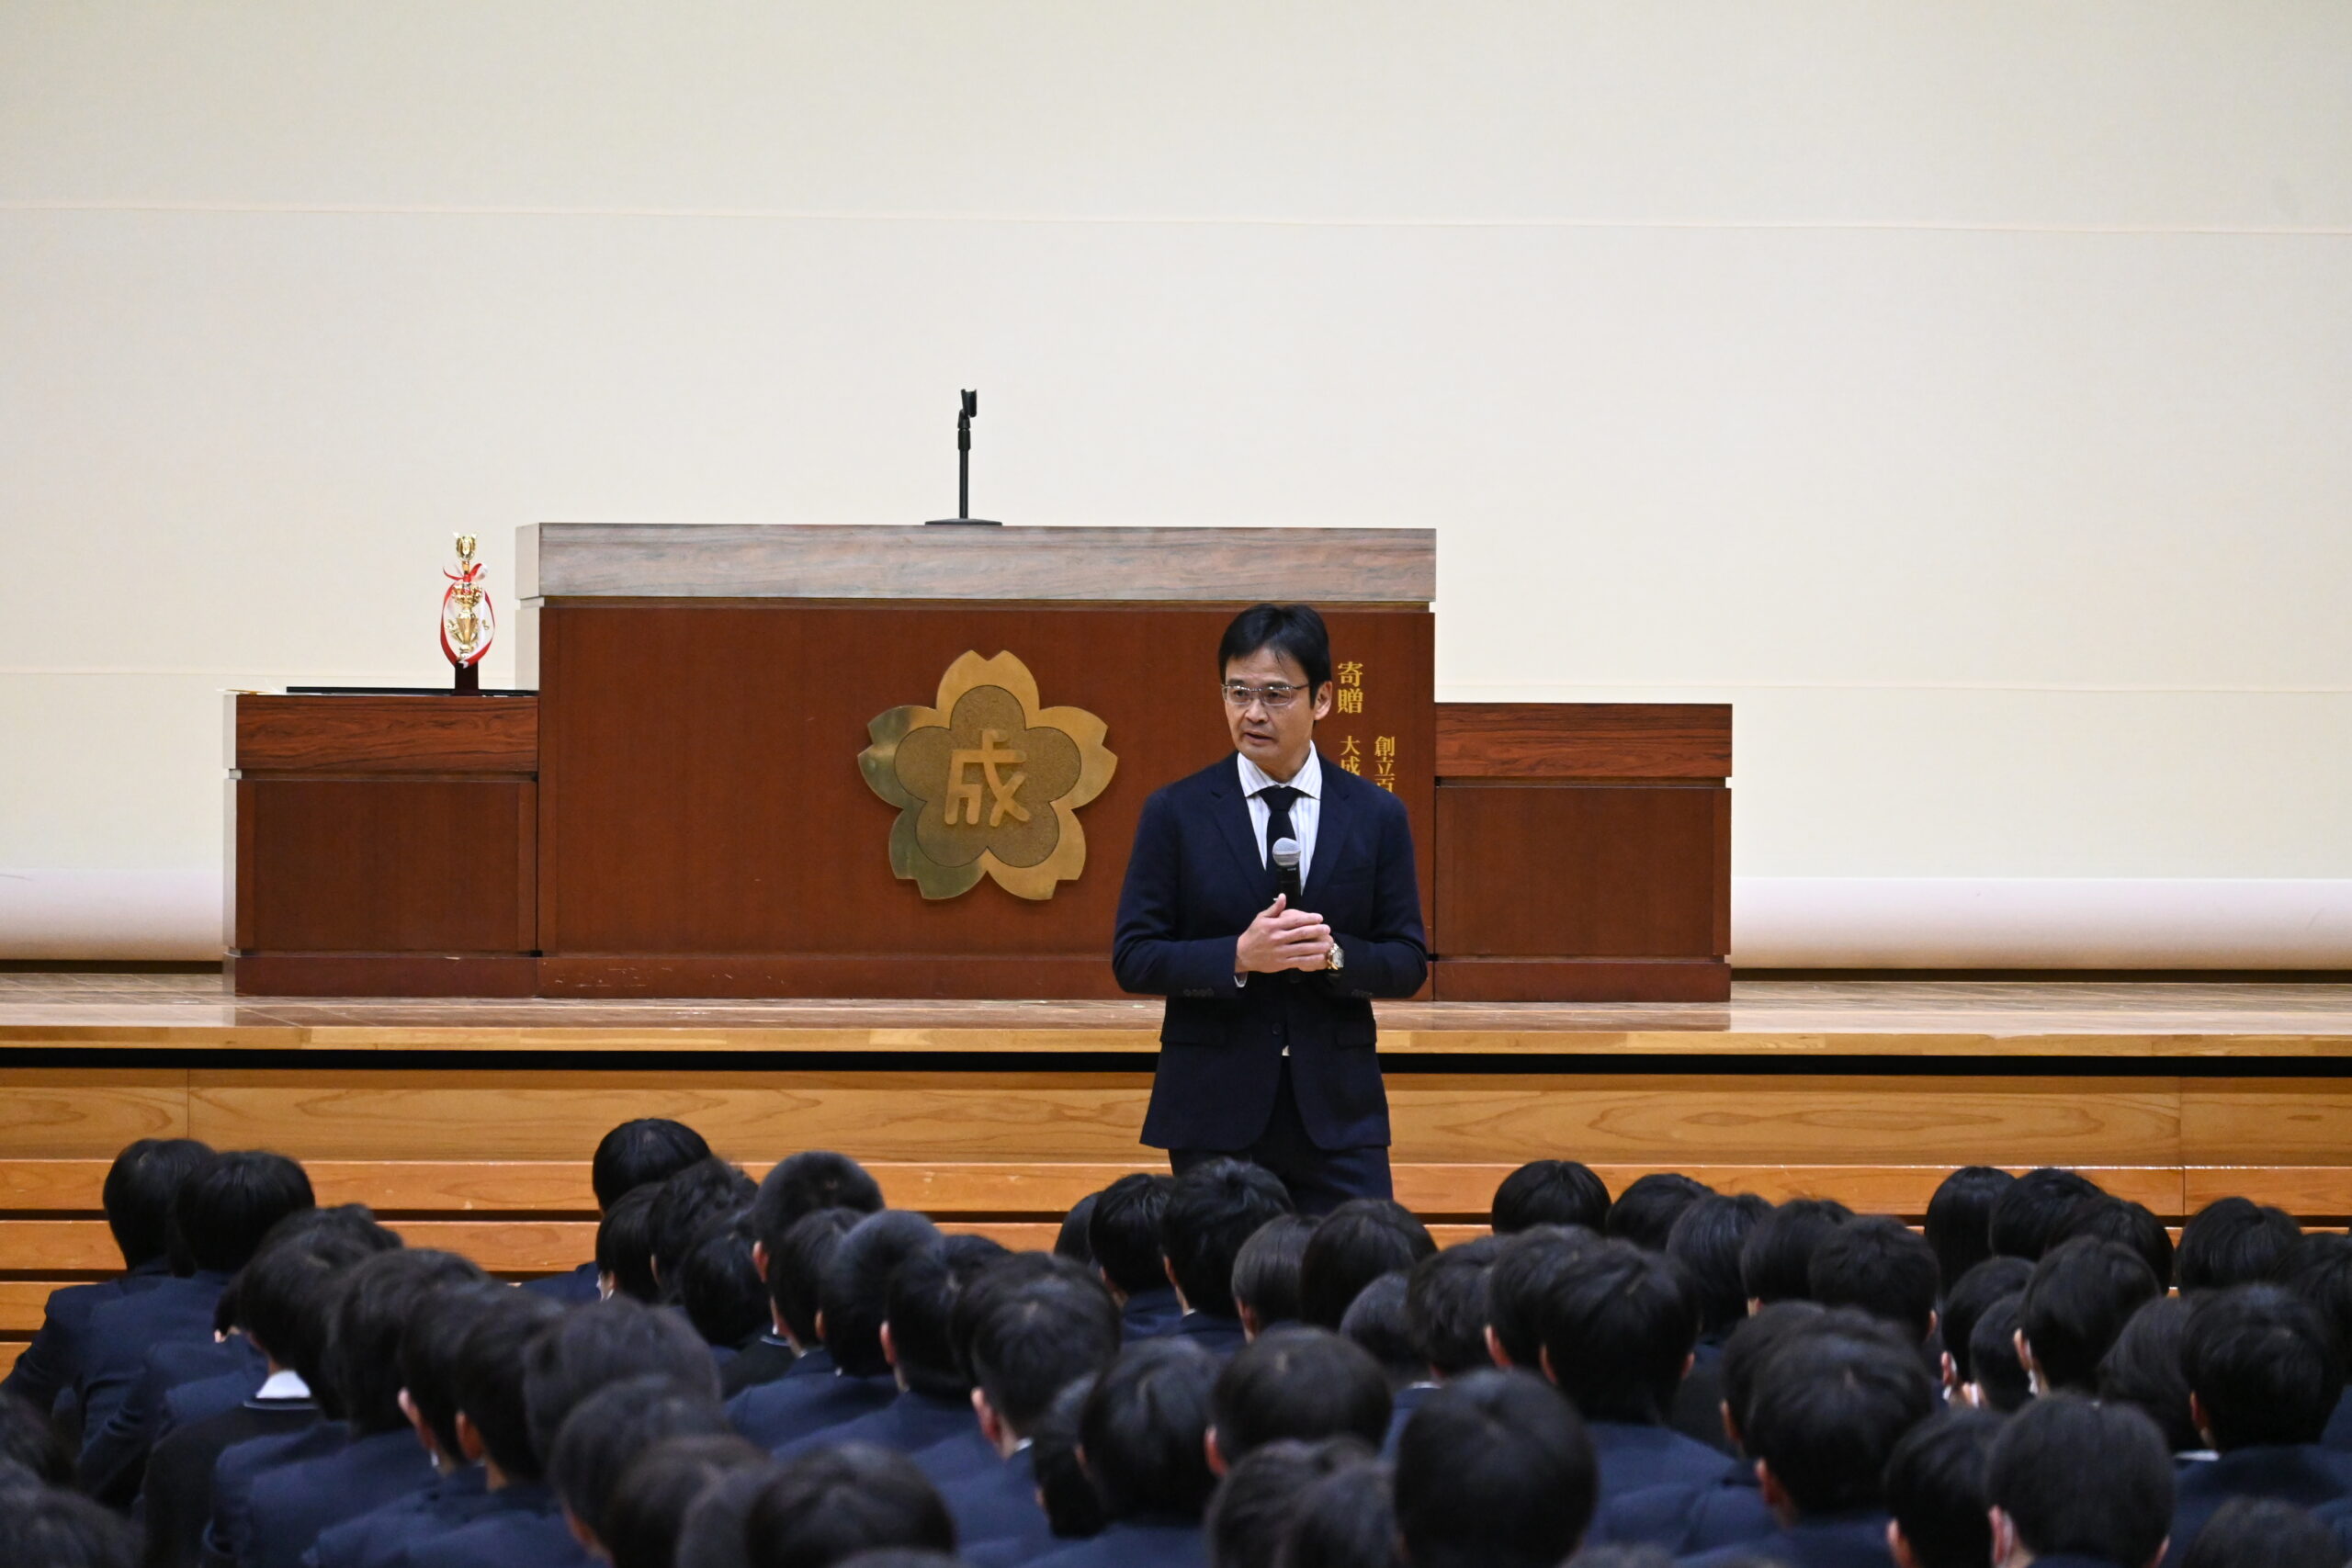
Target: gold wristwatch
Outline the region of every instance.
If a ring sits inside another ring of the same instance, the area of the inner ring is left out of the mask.
[[[1334,939],[1329,946],[1324,965],[1325,973],[1339,973],[1344,970],[1344,954],[1340,943]]]

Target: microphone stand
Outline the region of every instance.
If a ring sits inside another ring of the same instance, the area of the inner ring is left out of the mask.
[[[957,429],[959,512],[956,518],[931,520],[926,525],[956,525],[1001,526],[1001,522],[972,518],[969,513],[969,471],[972,420],[977,417],[977,389],[963,389],[961,393]]]

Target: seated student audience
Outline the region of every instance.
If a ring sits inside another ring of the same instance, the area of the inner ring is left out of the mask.
[[[1283,1568],[1400,1568],[1391,1471],[1374,1459],[1360,1459],[1313,1483],[1303,1494],[1283,1533],[1279,1551]]]
[[[2064,1390],[2089,1393],[2096,1390],[2098,1364],[2138,1307],[2162,1293],[2162,1287],[2141,1256],[2120,1244],[2088,1237],[2054,1245],[2037,1263],[2020,1303],[2018,1348],[2039,1393]]]
[[[714,1156],[684,1168],[659,1183],[648,1217],[651,1251],[651,1272],[663,1302],[677,1303],[679,1271],[686,1253],[712,1223],[750,1208],[758,1188],[741,1168]]]
[[[1410,1276],[1402,1269],[1381,1275],[1359,1292],[1341,1321],[1340,1336],[1363,1348],[1380,1366],[1393,1393],[1426,1382],[1426,1371],[1411,1336],[1406,1310]]]
[[[0,1478],[0,1562],[40,1568],[136,1568],[140,1562],[140,1534],[134,1527],[82,1495],[57,1488],[11,1484]]]
[[[802,1215],[774,1238],[755,1241],[753,1254],[768,1291],[772,1327],[755,1349],[746,1351],[722,1370],[722,1385],[730,1399],[741,1398],[750,1388],[787,1379],[830,1376],[834,1367],[818,1335],[816,1325],[822,1273],[841,1241],[863,1219],[860,1212],[847,1208],[826,1208]],[[733,1378],[743,1362],[756,1359],[766,1367],[782,1371],[741,1381]],[[754,1211],[754,1227],[762,1223]]]
[[[2022,1335],[2023,1291],[1999,1297],[1984,1310],[1971,1334],[1969,1358],[1972,1379],[1960,1393],[1973,1406],[2005,1414],[2015,1413],[2034,1396],[2033,1378],[2017,1348]]]
[[[1525,1372],[1495,1371],[1468,1373],[1445,1384],[1412,1415],[1400,1438],[1392,1485],[1402,1558],[1412,1568],[1551,1568],[1575,1550],[1591,1518],[1598,1495],[1598,1471],[1593,1445],[1574,1406]]]
[[[713,1385],[707,1382],[690,1388],[661,1375],[610,1382],[577,1404],[564,1420],[548,1455],[548,1477],[572,1538],[594,1557],[612,1560],[610,1508],[622,1477],[637,1461],[666,1439],[694,1438],[727,1440],[730,1438]]]
[[[1092,1213],[1100,1194],[1090,1193],[1079,1201],[1067,1213],[1057,1233],[1052,1252],[1054,1256],[1091,1267],[1095,1263],[1088,1233]]]
[[[2307,1234],[2299,1244],[2287,1273],[2287,1286],[2313,1307],[2352,1359],[2352,1235],[2326,1233]],[[2339,1396],[2322,1442],[2337,1451],[2352,1451],[2352,1398]],[[2352,1377],[2352,1361],[2347,1362],[2347,1375]]]
[[[1202,1517],[1216,1481],[1207,1458],[1213,1390],[1220,1374],[1220,1359],[1193,1340],[1170,1336],[1128,1346],[1095,1382],[1080,1413],[1077,1456],[1100,1501],[1104,1523],[1098,1534],[1034,1559],[1043,1568],[1149,1568],[1203,1562]]]
[[[1601,1228],[1608,1238],[1625,1240],[1650,1252],[1663,1251],[1676,1220],[1692,1204],[1714,1190],[1692,1178],[1676,1173],[1649,1173],[1640,1177],[1614,1198]]]
[[[1283,1438],[1256,1448],[1229,1468],[1213,1494],[1204,1522],[1207,1568],[1276,1568],[1284,1548],[1284,1537],[1306,1495],[1319,1482],[1341,1471],[1368,1462],[1373,1452],[1354,1438],[1332,1438],[1311,1442]]]
[[[1938,1259],[1939,1276],[1949,1286],[1994,1254],[1989,1238],[1991,1213],[2001,1194],[2017,1180],[2010,1173],[1994,1167],[1972,1166],[1954,1170],[1941,1181],[1927,1205],[1922,1229]]]
[[[1346,1201],[1323,1216],[1307,1241],[1300,1266],[1301,1322],[1336,1331],[1357,1294],[1374,1280],[1391,1271],[1408,1269],[1438,1249],[1427,1228],[1406,1209],[1390,1200],[1362,1198]]]
[[[1987,1461],[1985,1484],[1994,1540],[1993,1562],[2003,1566],[2030,1562],[2048,1568],[2152,1568],[2164,1551],[2173,1509],[2175,1472],[2159,1432],[2145,1416],[2131,1406],[2103,1404],[2071,1393],[2037,1399],[2006,1424]]]
[[[1086,1231],[1091,1259],[1120,1304],[1128,1339],[1152,1338],[1172,1328],[1182,1314],[1161,1259],[1159,1230],[1174,1179],[1161,1175],[1132,1172],[1097,1194]]]
[[[1498,1236],[1515,1235],[1540,1225],[1577,1225],[1599,1234],[1606,1225],[1611,1198],[1604,1183],[1586,1166],[1572,1160],[1541,1159],[1519,1167],[1498,1184],[1490,1207],[1490,1229]]]
[[[1935,1254],[1925,1239],[1897,1221],[1884,1216],[1862,1216],[1837,1228],[1815,1247],[1808,1266],[1808,1297],[1827,1307],[1851,1306],[1895,1326],[1915,1345],[1924,1346],[1936,1334],[1940,1285]]]
[[[740,1387],[782,1375],[791,1362],[787,1346],[781,1359],[760,1351],[772,1327],[772,1311],[766,1285],[754,1259],[749,1207],[711,1220],[689,1247],[678,1265],[677,1303],[722,1365],[722,1374],[745,1354],[758,1354],[761,1374],[733,1386]]]
[[[1490,1235],[1460,1243],[1422,1259],[1408,1275],[1405,1302],[1407,1331],[1423,1370],[1422,1377],[1394,1396],[1398,1409],[1408,1413],[1426,1397],[1427,1389],[1451,1378],[1494,1364],[1486,1341],[1489,1313],[1489,1283],[1493,1268],[1507,1244],[1501,1237]]]
[[[1751,1307],[1785,1300],[1807,1299],[1812,1256],[1827,1235],[1853,1219],[1852,1211],[1832,1199],[1797,1198],[1783,1202],[1758,1221],[1741,1246],[1740,1263],[1743,1286]]]
[[[711,1156],[707,1142],[694,1129],[677,1122],[660,1118],[640,1118],[614,1126],[599,1142],[591,1159],[591,1185],[601,1217],[609,1215],[621,1199],[639,1188],[659,1184],[678,1171]],[[571,1303],[593,1303],[609,1292],[603,1282],[611,1271],[602,1258],[562,1274],[529,1282],[525,1288]]]
[[[1350,1435],[1369,1445],[1384,1440],[1392,1407],[1387,1382],[1377,1362],[1359,1346],[1330,1331],[1304,1325],[1289,1325],[1269,1331],[1227,1361],[1216,1380],[1207,1442],[1211,1465],[1221,1473],[1254,1448],[1283,1438],[1308,1440]]]
[[[1987,1226],[1987,1239],[1994,1255],[2022,1258],[2030,1262],[2038,1261],[2052,1245],[2056,1233],[2079,1201],[2100,1195],[2100,1188],[2075,1171],[2056,1168],[2038,1168],[2015,1179],[1995,1201]]]
[[[1486,1339],[1492,1365],[1542,1373],[1542,1302],[1551,1280],[1577,1257],[1603,1244],[1598,1234],[1579,1228],[1544,1225],[1503,1239],[1487,1275],[1487,1318]]]
[[[649,1305],[658,1301],[661,1293],[653,1268],[652,1213],[662,1187],[658,1181],[628,1191],[603,1214],[598,1228],[595,1251],[601,1297],[623,1296]]]
[[[2200,1531],[2182,1560],[2183,1568],[2343,1568],[2347,1553],[2334,1533],[2306,1510],[2275,1499],[2241,1497],[2224,1504]]]
[[[615,1568],[676,1568],[679,1543],[687,1515],[700,1497],[730,1476],[760,1474],[763,1481],[773,1461],[754,1446],[731,1432],[715,1435],[683,1435],[662,1438],[642,1450],[624,1466],[610,1488],[596,1534],[598,1545]]]
[[[726,1474],[693,1498],[679,1527],[673,1551],[673,1568],[750,1568],[748,1519],[754,1502],[781,1469],[780,1463],[754,1448],[762,1462]]]
[[[2300,1224],[2283,1211],[2240,1197],[2224,1197],[2206,1206],[2184,1224],[2176,1259],[2176,1272],[2182,1293],[2254,1283],[2274,1283],[2285,1280],[2302,1234]]]
[[[1947,1280],[1939,1328],[1942,1347],[1941,1380],[1947,1399],[1961,1401],[1961,1390],[1973,1381],[1974,1364],[1971,1342],[1977,1323],[1993,1303],[2005,1296],[2020,1295],[2031,1277],[2032,1266],[2023,1259],[1988,1257],[1954,1280]],[[2014,1362],[2013,1346],[2004,1352]]]
[[[2175,1273],[2175,1249],[2169,1233],[2160,1220],[2143,1205],[2104,1193],[2077,1202],[2052,1235],[2052,1246],[2084,1235],[2119,1242],[2142,1256],[2161,1285],[2170,1287]]]
[[[1885,1500],[1891,1517],[1886,1544],[1895,1568],[1985,1568],[1991,1562],[1992,1541],[1985,1476],[1991,1450],[2005,1423],[1997,1416],[1963,1407],[1950,1408],[1916,1425],[1895,1446],[1885,1469]]]
[[[1247,1337],[1237,1313],[1232,1279],[1235,1259],[1244,1243],[1262,1225],[1294,1210],[1286,1189],[1270,1170],[1237,1160],[1221,1158],[1202,1164],[1174,1179],[1160,1220],[1160,1248],[1166,1275],[1176,1290],[1183,1316],[1168,1333],[1223,1356],[1239,1349]]]
[[[815,1317],[817,1281],[831,1247],[824,1232],[838,1239],[864,1215],[885,1207],[879,1186],[856,1161],[831,1151],[803,1151],[779,1161],[761,1181],[751,1209],[753,1267],[765,1282],[771,1304],[771,1328],[722,1370],[723,1387],[730,1396],[758,1383],[769,1382],[793,1370],[797,1358],[816,1349]],[[831,1216],[823,1225],[806,1233],[792,1269],[778,1273],[787,1238],[803,1221],[820,1213]],[[831,1371],[830,1359],[821,1359],[803,1375]]]
[[[1686,1436],[1719,1448],[1724,1440],[1717,1410],[1722,1399],[1719,1357],[1729,1335],[1749,1314],[1738,1259],[1747,1237],[1773,1207],[1760,1196],[1713,1194],[1690,1204],[1676,1221],[1664,1250],[1682,1267],[1690,1282],[1701,1325],[1692,1368],[1678,1390],[1668,1424]]]
[[[871,1549],[894,1546],[928,1549],[951,1554],[956,1550],[956,1529],[935,1489],[906,1456],[864,1444],[818,1447],[784,1461],[753,1498],[744,1527],[749,1568],[831,1568]]]
[[[802,1438],[883,1408],[899,1393],[881,1339],[891,1279],[902,1263],[920,1254],[937,1251],[944,1238],[927,1218],[910,1212],[885,1210],[864,1217],[836,1243],[820,1278],[815,1329],[830,1361],[826,1375],[793,1375],[743,1391],[729,1405],[729,1416],[738,1431],[771,1452],[778,1452]]]
[[[2209,1446],[2198,1428],[2181,1355],[2190,1304],[2186,1298],[2162,1295],[2140,1306],[2099,1364],[2096,1388],[2099,1398],[2136,1404],[2157,1424],[2175,1455],[2201,1454]]]
[[[1032,1429],[1030,1449],[1036,1483],[1035,1499],[1046,1517],[1052,1535],[1062,1541],[1090,1539],[1100,1533],[1106,1523],[1101,1495],[1079,1459],[1082,1438],[1081,1417],[1100,1374],[1089,1374],[1063,1389]]]
[[[1272,1326],[1302,1320],[1302,1270],[1306,1247],[1319,1224],[1319,1215],[1283,1214],[1261,1225],[1237,1252],[1231,1277],[1235,1305],[1246,1337],[1253,1338]]]

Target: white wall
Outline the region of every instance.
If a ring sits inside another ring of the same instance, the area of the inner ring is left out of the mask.
[[[2344,596],[2352,558],[2352,6],[2283,3],[1336,3],[718,5],[6,2],[0,37],[0,953],[123,956],[216,951],[223,686],[444,679],[432,628],[448,535],[478,530],[498,583],[512,584],[512,527],[536,519],[911,522],[946,509],[953,389],[980,386],[978,508],[1020,522],[1435,525],[1441,531],[1442,697],[1728,699],[1737,704],[1737,956],[1747,962],[2352,964],[2352,666]]]

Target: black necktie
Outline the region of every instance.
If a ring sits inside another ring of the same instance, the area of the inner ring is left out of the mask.
[[[1303,796],[1304,791],[1287,785],[1270,785],[1257,792],[1259,798],[1265,802],[1269,809],[1263,849],[1263,860],[1270,875],[1272,872],[1272,846],[1284,838],[1296,839],[1290,815],[1292,804]]]

